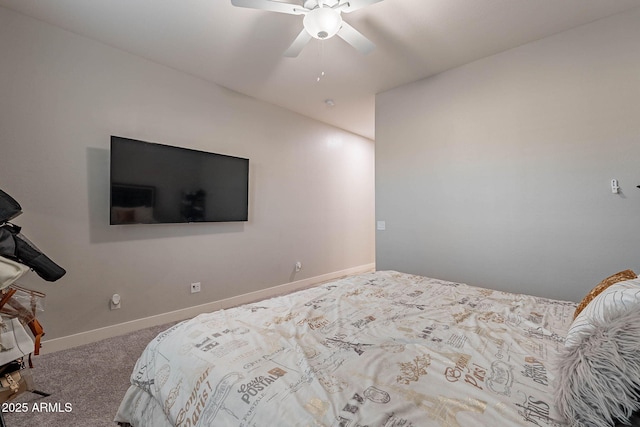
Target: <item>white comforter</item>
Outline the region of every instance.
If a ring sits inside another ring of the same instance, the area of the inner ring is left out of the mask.
[[[135,366],[130,386],[115,419],[136,426],[347,426],[351,427],[486,426],[557,426],[562,424],[553,406],[553,360],[571,322],[575,303],[500,292],[395,272],[379,272],[350,277],[285,296],[199,316],[164,331],[149,344]]]

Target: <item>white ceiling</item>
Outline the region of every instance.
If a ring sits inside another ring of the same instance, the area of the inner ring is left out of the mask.
[[[297,58],[285,58],[282,54],[302,29],[302,17],[231,6],[230,0],[0,0],[0,5],[159,63],[372,139],[375,132],[375,94],[514,47],[614,14],[640,7],[640,0],[385,0],[349,14],[343,14],[343,18],[377,45],[376,50],[364,57],[338,37],[323,41],[313,39]],[[330,98],[336,105],[330,108],[323,101]],[[318,82],[317,78],[323,71],[325,76]]]

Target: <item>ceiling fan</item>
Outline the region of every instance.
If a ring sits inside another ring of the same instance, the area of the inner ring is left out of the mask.
[[[349,13],[383,0],[301,0],[301,5],[272,0],[230,0],[234,6],[264,10],[295,15],[304,15],[303,22],[304,28],[285,52],[283,56],[296,57],[312,38],[324,40],[337,35],[363,54],[367,54],[375,49],[375,44],[342,19],[341,12]]]

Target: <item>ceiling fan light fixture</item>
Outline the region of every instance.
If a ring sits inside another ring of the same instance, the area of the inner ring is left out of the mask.
[[[339,11],[326,7],[319,7],[307,13],[303,20],[303,24],[306,31],[313,37],[317,39],[326,39],[335,35],[340,29],[342,25],[342,18]]]

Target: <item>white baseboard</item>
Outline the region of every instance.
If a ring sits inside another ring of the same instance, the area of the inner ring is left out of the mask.
[[[63,337],[42,341],[41,354],[51,353],[121,335],[138,330],[191,318],[203,313],[224,309],[265,299],[313,286],[331,280],[350,275],[368,272],[375,270],[375,264],[372,263],[346,269],[280,285],[265,289],[221,300],[135,320]]]

